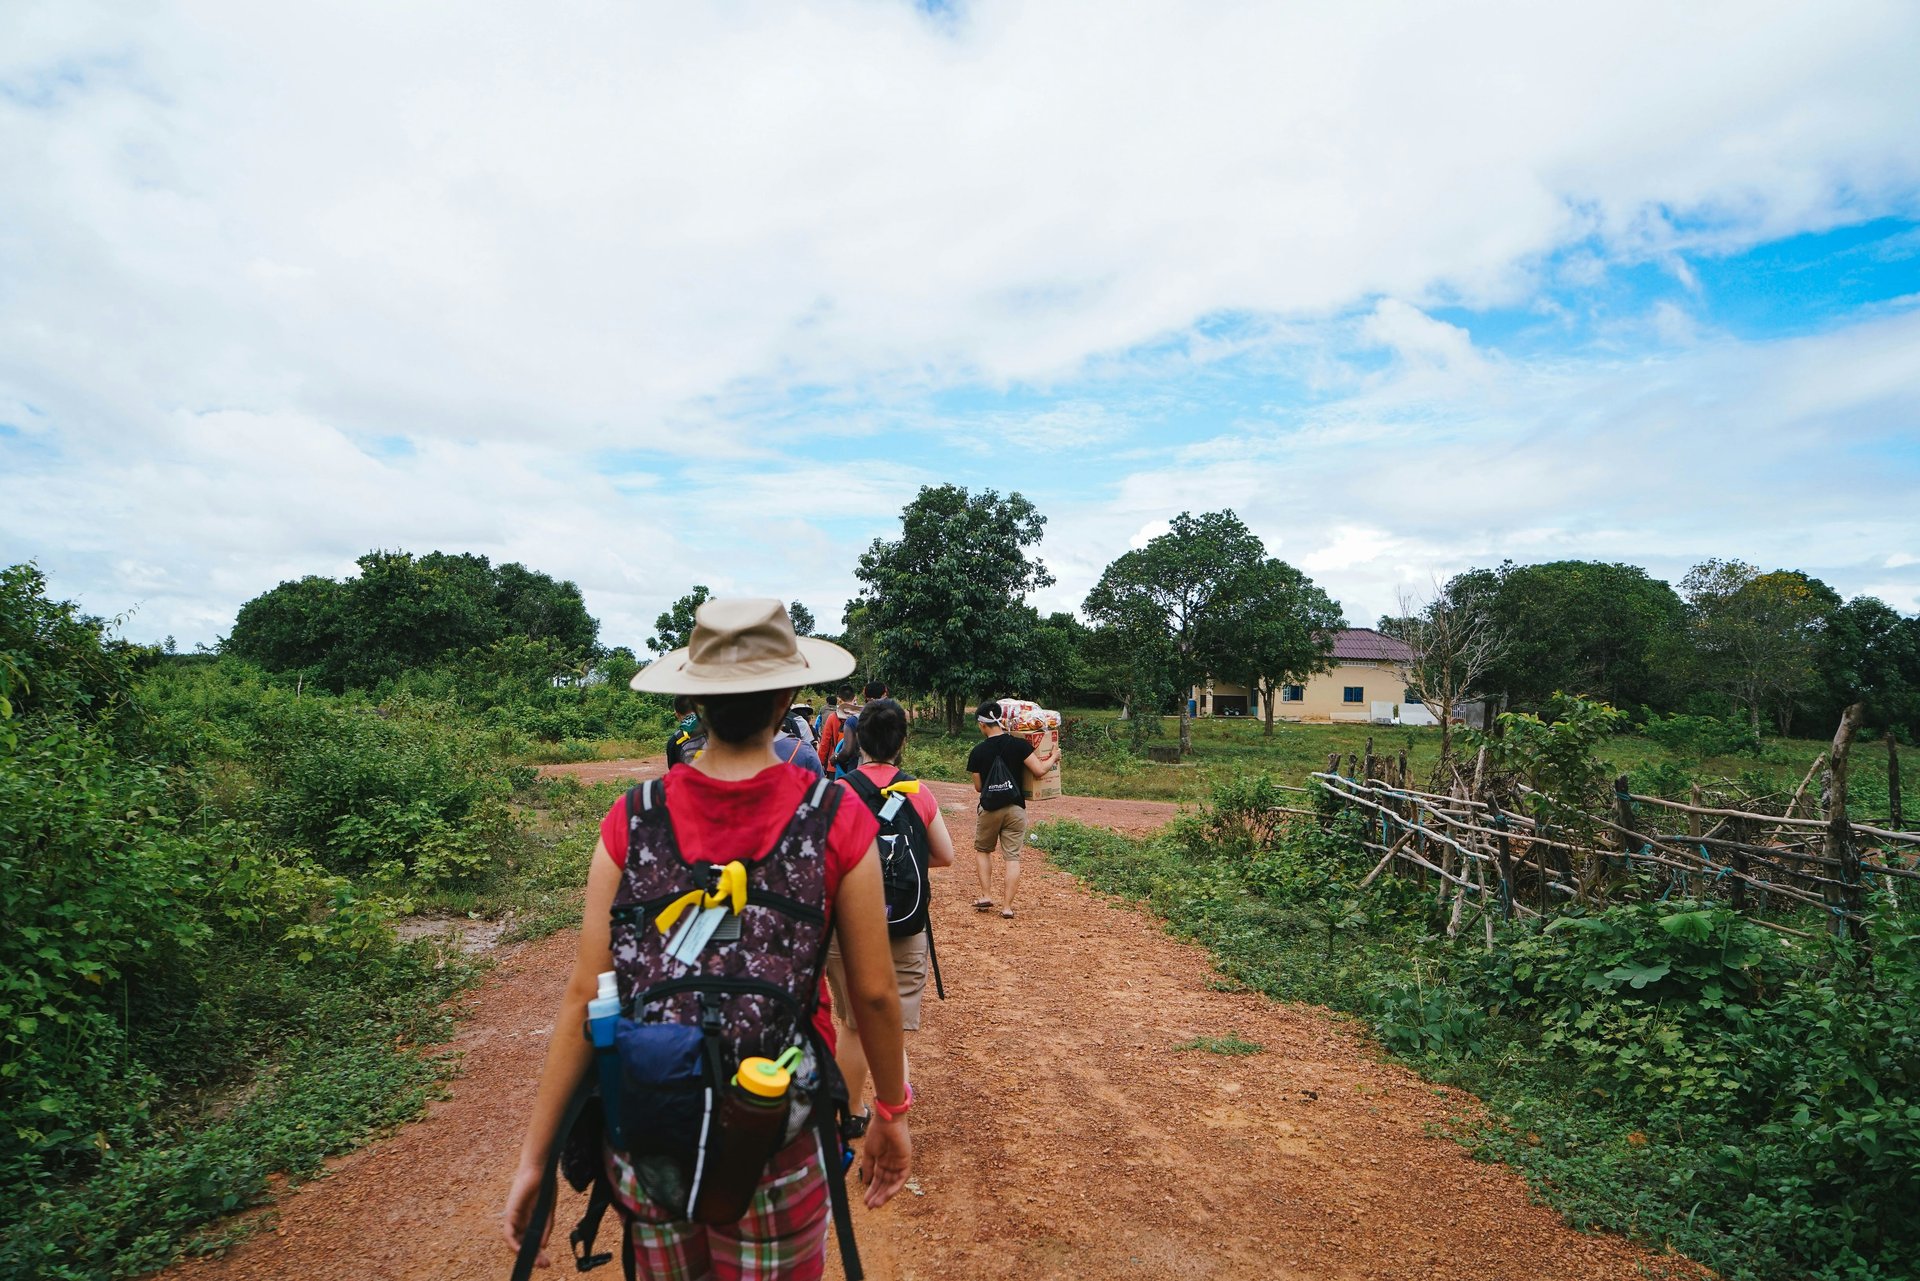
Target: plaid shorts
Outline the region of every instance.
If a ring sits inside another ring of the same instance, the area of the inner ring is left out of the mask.
[[[822,1276],[829,1209],[828,1191],[815,1136],[808,1130],[773,1158],[744,1217],[724,1227],[670,1219],[627,1179],[615,1181],[616,1199],[628,1213],[636,1276],[667,1281],[815,1281]]]

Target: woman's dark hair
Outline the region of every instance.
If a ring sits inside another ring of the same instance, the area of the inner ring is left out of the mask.
[[[712,737],[728,744],[743,743],[776,724],[785,714],[790,704],[790,690],[709,695],[699,700],[701,718]]]
[[[884,681],[873,680],[866,683],[863,689],[863,698],[870,701],[886,698],[888,694],[888,688]]]
[[[891,698],[883,698],[866,704],[858,717],[856,735],[862,753],[868,758],[885,763],[894,763],[898,761],[907,733],[907,722],[903,707]]]

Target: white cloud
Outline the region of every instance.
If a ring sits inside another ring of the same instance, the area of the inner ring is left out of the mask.
[[[1754,345],[1721,340],[1664,357],[1568,367],[1558,360],[1501,364],[1485,396],[1466,403],[1403,400],[1398,386],[1386,382],[1315,412],[1338,424],[1352,419],[1364,430],[1300,428],[1290,421],[1217,438],[1124,479],[1111,502],[1065,513],[1050,526],[1047,552],[1066,565],[1100,567],[1092,549],[1119,547],[1131,531],[1184,509],[1232,507],[1275,549],[1282,547],[1360,622],[1390,610],[1400,586],[1424,587],[1472,565],[1574,558],[1625,561],[1675,582],[1690,564],[1717,554],[1824,576],[1845,594],[1872,592],[1909,611],[1920,601],[1920,580],[1888,583],[1883,570],[1920,565],[1920,557],[1883,550],[1910,541],[1920,459],[1897,460],[1920,416],[1920,309],[1813,336]],[[1060,574],[1063,597],[1092,585],[1082,571]],[[1088,551],[1076,558],[1055,550],[1061,540]]]
[[[1296,464],[1289,480],[1227,460],[1119,489],[1106,513],[1057,517],[1047,546],[1063,587],[1171,511],[1286,496],[1298,511],[1261,519],[1308,550],[1339,502],[1413,513],[1408,555],[1481,556],[1507,525],[1482,509],[1497,494],[1529,528],[1547,529],[1568,436],[1589,439],[1608,494],[1658,488],[1605,458],[1603,429],[1646,449],[1691,412],[1684,389],[1606,371],[1607,411],[1564,393],[1585,375],[1506,371],[1429,312],[1441,303],[1527,302],[1547,274],[1600,276],[1620,260],[1660,262],[1913,206],[1920,187],[1920,79],[1910,75],[1920,9],[1865,4],[1311,7],[978,3],[943,21],[875,0],[758,8],[591,3],[110,6],[48,0],[0,10],[0,422],[0,534],[8,550],[67,566],[91,604],[143,599],[154,627],[205,640],[276,576],[336,570],[372,544],[487,550],[579,579],[617,634],[696,579],[774,590],[785,573],[825,617],[864,538],[808,517],[848,472],[813,461],[820,441],[876,433],[867,406],[962,385],[1057,387],[1142,344],[1165,344],[1173,373],[1359,322],[1404,368],[1352,386],[1305,430],[1380,441],[1363,480]],[[1827,406],[1913,384],[1896,352],[1846,362],[1866,383],[1766,375],[1777,419],[1817,431]],[[1125,428],[1082,411],[1045,411],[1009,427],[1066,472]],[[894,507],[933,474],[916,457],[944,426],[921,418],[862,493]],[[815,435],[766,429],[758,411],[792,393],[843,398],[845,420]],[[1442,448],[1470,436],[1461,404],[1491,405],[1497,457]],[[601,475],[596,451],[631,451],[627,477]],[[1219,314],[1250,318],[1226,337],[1189,328]],[[413,443],[410,456],[376,457],[389,436]],[[1530,432],[1528,405],[1565,415]],[[1352,524],[1399,530],[1365,511]]]

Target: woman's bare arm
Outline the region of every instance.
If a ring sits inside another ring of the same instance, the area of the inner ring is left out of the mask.
[[[941,809],[936,805],[931,823],[927,825],[929,841],[929,867],[945,867],[954,864],[955,850],[953,840]]]
[[[873,1080],[876,1099],[895,1105],[906,1096],[904,1044],[898,990],[886,924],[884,891],[876,845],[841,880],[836,894],[834,913],[849,995]],[[862,1167],[868,1181],[865,1200],[869,1208],[878,1208],[900,1190],[910,1173],[911,1143],[906,1118],[887,1123],[876,1112],[862,1147]]]
[[[503,1229],[509,1247],[517,1251],[553,1146],[564,1137],[557,1133],[569,1100],[591,1061],[591,1049],[583,1032],[587,1003],[596,995],[598,974],[613,968],[610,947],[610,908],[622,874],[602,843],[596,845],[588,879],[581,934],[573,968],[557,1012],[527,1134],[507,1201]],[[540,1265],[548,1266],[544,1237]],[[553,1223],[549,1220],[545,1232],[550,1235]]]

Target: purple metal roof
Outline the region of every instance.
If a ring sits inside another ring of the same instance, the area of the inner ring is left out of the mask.
[[[1348,628],[1332,632],[1332,654],[1335,659],[1361,661],[1404,663],[1412,662],[1415,657],[1413,650],[1403,642],[1372,629]]]

